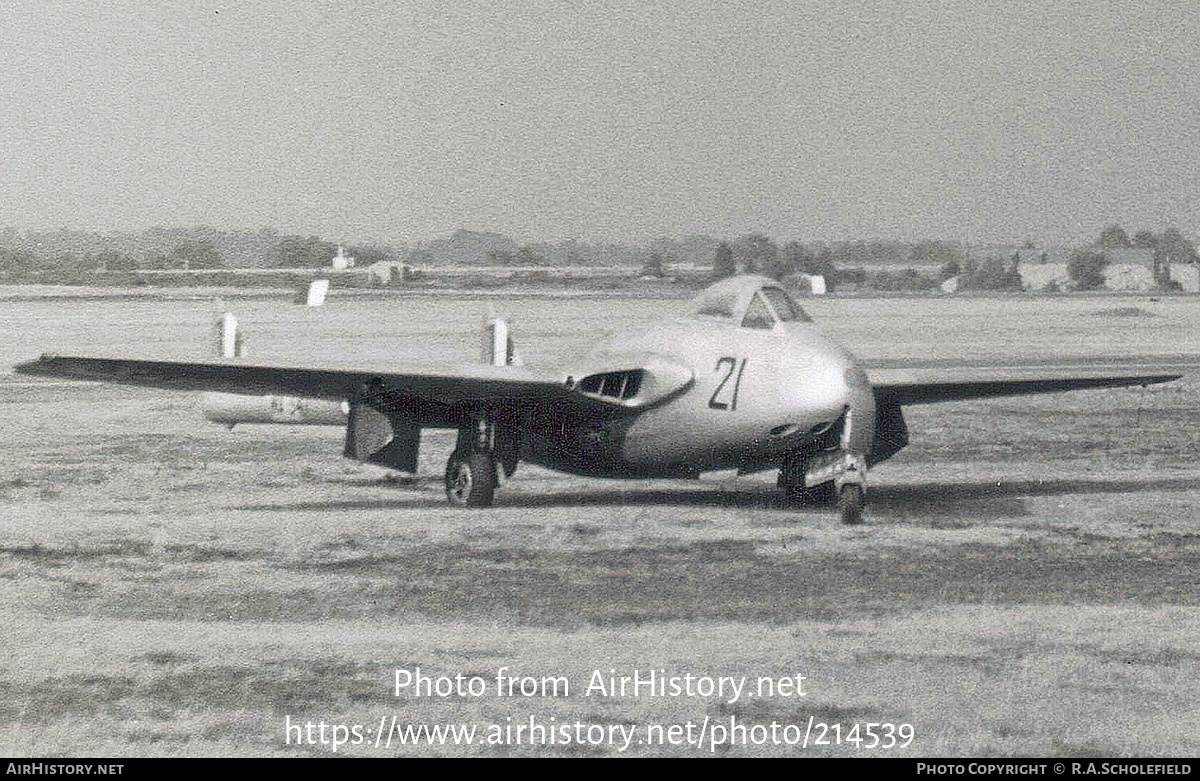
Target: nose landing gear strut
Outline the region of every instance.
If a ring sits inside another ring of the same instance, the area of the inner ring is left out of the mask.
[[[828,432],[837,437],[812,442],[813,450],[801,448],[790,453],[784,458],[779,475],[779,485],[784,488],[789,502],[829,504],[835,501],[838,514],[842,523],[850,525],[861,523],[865,501],[865,480],[867,461],[863,454],[851,450],[852,409],[847,405],[841,418]]]
[[[865,483],[866,461],[863,456],[838,448],[804,458],[795,455],[784,460],[778,484],[785,489],[788,502],[827,505],[836,501],[837,512],[842,523],[850,525],[861,523],[865,501]]]

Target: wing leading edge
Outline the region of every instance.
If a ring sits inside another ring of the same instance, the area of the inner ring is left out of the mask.
[[[1015,379],[977,380],[958,380],[872,383],[877,403],[896,405],[921,404],[1088,389],[1147,385],[1167,382],[1181,378],[1181,374],[1142,374],[1136,375],[1077,377],[1042,377]]]
[[[505,400],[521,403],[545,401],[601,408],[610,405],[587,398],[564,387],[556,379],[524,368],[481,365],[436,368],[390,367],[377,369],[247,365],[44,355],[39,359],[16,365],[15,371],[22,374],[108,382],[173,390],[208,391],[254,395],[282,394],[336,400],[352,398],[366,386],[381,382],[390,395],[439,403],[452,407],[464,405],[489,405]]]

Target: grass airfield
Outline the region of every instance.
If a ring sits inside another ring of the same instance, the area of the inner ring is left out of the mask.
[[[829,509],[783,507],[771,474],[697,481],[597,481],[522,466],[486,512],[450,508],[440,478],[453,439],[448,432],[425,432],[419,481],[400,486],[375,469],[341,459],[341,431],[319,428],[219,427],[201,420],[196,397],[113,386],[0,377],[0,584],[0,752],[9,755],[405,755],[1194,756],[1200,748],[1200,555],[1199,378],[1191,375],[1171,385],[916,407],[905,410],[913,444],[870,474],[867,524],[844,528]],[[1200,353],[1194,298],[813,299],[804,305],[828,332],[864,358],[927,359]],[[525,360],[560,360],[613,321],[637,327],[684,303],[674,299],[431,295],[393,300],[331,302],[315,312],[262,298],[228,303],[243,319],[252,358],[312,360],[336,350],[373,358],[477,360],[479,326],[489,309],[510,315]],[[8,302],[14,335],[0,353],[5,366],[47,350],[120,353],[150,347],[182,359],[208,357],[214,301],[60,299]],[[698,725],[799,725],[910,724],[914,738],[903,749],[836,741],[803,745],[745,742],[647,743],[649,725]],[[636,669],[755,679],[805,676],[805,696],[679,697],[586,692],[593,672],[629,674]],[[542,725],[599,724],[606,739],[553,745],[376,745],[376,733],[394,717],[406,724]],[[419,669],[428,676],[477,676],[487,683],[483,696],[394,696],[394,671]],[[285,725],[299,721],[362,726],[360,743],[288,743]],[[504,667],[512,674],[566,679],[570,690],[527,696],[497,694],[494,676]],[[606,738],[636,728],[629,746]]]

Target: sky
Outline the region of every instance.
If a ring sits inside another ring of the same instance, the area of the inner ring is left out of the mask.
[[[500,232],[521,240],[639,241],[659,236],[767,234],[780,240],[927,239],[1056,245],[1087,241],[1116,221],[1132,233],[1172,226],[1200,240],[1200,5],[1191,0],[1053,2],[776,0],[701,2],[496,0],[319,2],[302,0],[6,1],[0,32],[0,226],[116,231],[203,224],[227,230],[275,229],[344,240],[421,241],[466,228]]]

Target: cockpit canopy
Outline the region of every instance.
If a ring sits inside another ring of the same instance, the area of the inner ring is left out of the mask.
[[[767,277],[752,275],[744,275],[727,279],[714,284],[703,291],[693,300],[691,311],[692,316],[716,319],[738,324],[743,327],[768,330],[774,328],[777,323],[796,322],[812,322],[804,310],[773,280]]]

